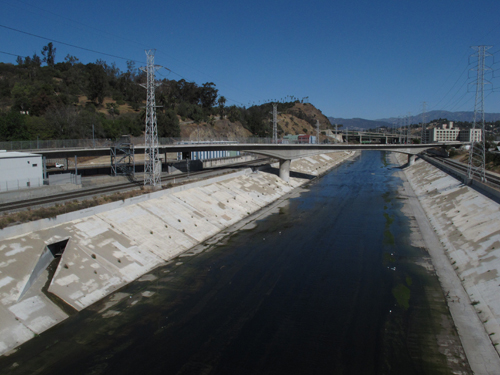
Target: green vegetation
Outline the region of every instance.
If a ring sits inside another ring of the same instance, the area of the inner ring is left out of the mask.
[[[394,221],[394,217],[391,217],[388,213],[384,213],[384,217],[386,220],[386,227],[390,226],[393,222]]]
[[[399,306],[404,308],[406,311],[409,307],[410,293],[410,289],[403,284],[401,283],[392,289],[392,293],[396,300]]]
[[[86,64],[81,63],[77,57],[67,55],[62,62],[56,62],[56,48],[50,43],[41,49],[41,56],[37,55],[17,58],[17,65],[0,62],[0,141],[15,141],[45,139],[79,139],[92,137],[92,128],[96,138],[115,139],[124,134],[139,136],[144,132],[146,91],[140,84],[146,83],[146,73],[136,67],[133,61],[127,61],[127,69],[124,73],[113,63],[109,64],[102,60]],[[255,136],[271,136],[270,114],[272,107],[271,103],[248,107],[226,106],[227,99],[219,94],[213,81],[201,85],[183,80],[162,79],[156,91],[158,131],[160,137],[180,137],[179,119],[213,124],[215,116],[225,117],[232,122],[239,122]],[[278,111],[282,113],[293,110],[294,115],[315,125],[315,120],[299,109],[292,109],[296,102],[278,103]]]
[[[389,229],[385,229],[384,232],[384,242],[385,244],[394,245],[395,243],[395,238],[394,236]]]

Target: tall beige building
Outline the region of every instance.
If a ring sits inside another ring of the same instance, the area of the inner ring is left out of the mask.
[[[448,124],[444,124],[440,127],[436,127],[431,129],[427,129],[425,135],[424,143],[445,142],[455,141],[466,142],[471,142],[472,138],[475,141],[481,141],[481,129],[460,129],[454,127],[453,122],[449,122]]]

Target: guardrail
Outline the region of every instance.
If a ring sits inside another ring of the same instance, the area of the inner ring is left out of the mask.
[[[121,142],[119,140],[103,139],[68,139],[64,140],[42,140],[16,141],[0,142],[0,150],[14,151],[31,150],[63,149],[68,148],[74,149],[77,148],[96,148],[111,147]],[[231,142],[246,144],[272,144],[274,140],[270,137],[212,137],[210,138],[196,137],[196,133],[192,138],[168,137],[159,137],[159,145],[168,145],[182,143],[208,143]],[[144,137],[126,137],[126,143],[130,142],[137,146],[145,145]]]
[[[14,151],[31,150],[62,149],[67,148],[96,148],[111,147],[119,143],[119,141],[107,139],[69,139],[65,140],[44,140],[18,141],[0,142],[0,150]],[[230,142],[241,143],[264,144],[272,144],[272,138],[249,137],[233,138],[224,137],[208,138],[203,139],[199,138],[191,139],[187,138],[161,137],[159,140],[159,145],[166,145],[182,143],[207,143]],[[137,146],[145,145],[144,137],[130,137],[130,142]]]

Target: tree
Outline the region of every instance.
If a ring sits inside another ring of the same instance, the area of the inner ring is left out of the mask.
[[[64,58],[65,62],[70,64],[72,66],[79,62],[79,59],[69,54]]]
[[[204,83],[202,87],[200,90],[201,94],[200,95],[200,102],[202,107],[205,108],[212,108],[214,105],[216,101],[218,93],[218,89],[215,89],[215,84],[212,82],[208,83]]]
[[[224,114],[226,99],[224,96],[220,96],[218,99],[219,111],[219,113],[222,120],[224,116]]]
[[[12,110],[10,112],[4,113],[0,113],[0,141],[10,141],[29,140],[29,134],[28,129],[26,125],[26,120],[29,116],[23,115],[16,111]]]
[[[54,47],[52,42],[49,42],[48,45],[44,46],[41,52],[44,57],[43,62],[47,63],[48,66],[53,67],[55,63],[55,58],[56,48]]]
[[[159,137],[180,137],[180,132],[179,121],[177,116],[173,110],[168,110],[163,113],[157,113],[157,121],[158,133]]]
[[[31,99],[32,95],[31,91],[32,87],[31,85],[27,85],[17,82],[14,86],[11,91],[11,96],[14,102],[14,104],[12,108],[18,111],[29,111],[31,106]]]
[[[87,95],[89,100],[93,102],[96,101],[98,105],[101,105],[104,99],[107,80],[106,74],[102,66],[100,65],[89,63],[87,66],[88,72],[88,76]]]
[[[241,112],[239,108],[237,106],[233,105],[229,107],[228,113],[228,117],[229,121],[233,122],[240,121],[241,116]]]
[[[63,107],[52,107],[47,110],[45,117],[49,123],[53,125],[54,131],[54,135],[55,139],[73,139],[77,138],[76,134],[78,133],[77,124],[77,118],[78,114],[76,109],[72,106],[67,106]]]

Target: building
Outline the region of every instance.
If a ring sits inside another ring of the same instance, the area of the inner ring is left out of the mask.
[[[217,151],[192,151],[190,155],[190,159],[193,160],[204,160],[215,159],[232,157],[236,157],[240,155],[240,151],[234,151],[221,150]]]
[[[240,151],[218,150],[214,151],[202,151],[180,152],[177,153],[177,160],[189,159],[192,160],[206,160],[224,158],[235,157],[240,156]],[[177,144],[233,144],[238,143],[233,141],[192,141],[188,142],[180,142]]]
[[[298,135],[293,135],[290,134],[283,136],[282,143],[285,144],[294,144],[298,143]]]
[[[301,144],[314,144],[318,143],[316,141],[317,137],[315,136],[309,135],[305,134],[307,135],[299,135],[298,138],[298,143]]]
[[[18,152],[7,152],[3,150],[0,150],[0,192],[23,189],[33,187],[38,187],[43,185],[43,163],[41,155]]]
[[[480,142],[482,139],[482,130],[480,129],[465,129],[460,131],[459,138],[458,140],[462,142],[470,142],[473,140],[476,142]]]
[[[444,124],[440,127],[436,127],[431,129],[427,129],[425,134],[424,143],[445,142],[457,141],[464,142],[470,142],[474,137],[474,141],[481,141],[481,129],[463,129],[455,128],[451,120],[448,124]]]

